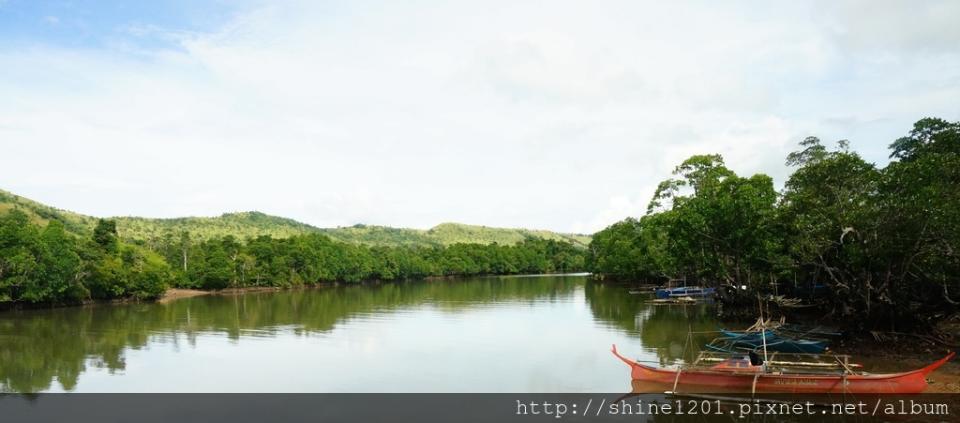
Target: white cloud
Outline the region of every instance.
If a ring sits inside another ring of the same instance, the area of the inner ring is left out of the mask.
[[[826,140],[847,138],[870,159],[882,160],[886,144],[907,130],[912,121],[929,114],[957,120],[960,71],[956,46],[956,3],[892,4],[881,7],[825,4],[715,6],[711,3],[672,4],[624,2],[589,8],[580,2],[374,3],[281,2],[250,9],[223,27],[204,33],[188,33],[137,24],[122,29],[132,36],[150,36],[176,43],[166,50],[27,48],[0,51],[0,143],[8,159],[0,169],[0,186],[59,206],[99,215],[129,214],[163,216],[257,209],[325,226],[364,223],[425,227],[444,221],[591,232],[626,216],[642,213],[656,183],[689,154],[720,152],[738,173],[767,172],[783,183],[783,158],[804,135],[819,134]]]

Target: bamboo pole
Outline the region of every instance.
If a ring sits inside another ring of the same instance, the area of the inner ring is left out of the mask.
[[[768,363],[772,365],[784,366],[807,367],[824,367],[837,368],[844,366],[840,363],[812,362],[800,362],[786,361],[772,360]],[[727,360],[727,358],[713,357],[704,357],[699,359],[699,361],[708,362],[721,362]],[[861,364],[852,363],[847,365],[847,367],[862,367]]]
[[[763,307],[762,300],[758,296],[758,300],[760,307],[760,331],[762,339],[763,347],[764,361],[763,365],[765,366],[768,359],[767,354],[767,346],[765,332],[765,326],[763,318]]]

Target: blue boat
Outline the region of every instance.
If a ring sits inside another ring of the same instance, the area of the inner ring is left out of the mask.
[[[690,287],[662,288],[655,291],[656,298],[661,299],[688,297],[710,297],[714,295],[717,289],[710,287],[706,288],[695,286]]]

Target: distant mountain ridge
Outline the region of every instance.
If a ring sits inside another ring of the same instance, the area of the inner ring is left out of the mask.
[[[245,212],[225,213],[217,217],[147,218],[139,217],[110,217],[117,222],[118,232],[122,238],[133,241],[147,242],[169,236],[178,236],[183,230],[198,238],[207,238],[231,235],[240,238],[268,235],[278,239],[306,233],[322,233],[336,240],[352,243],[381,246],[426,246],[468,243],[513,245],[529,237],[570,242],[577,246],[586,247],[592,239],[590,235],[560,233],[544,230],[501,228],[453,223],[442,223],[428,230],[357,224],[349,227],[320,228],[288,218],[274,216],[259,212]],[[98,218],[56,208],[0,189],[0,215],[16,207],[27,214],[36,223],[45,224],[51,220],[60,220],[69,232],[79,235],[89,235],[97,222]]]

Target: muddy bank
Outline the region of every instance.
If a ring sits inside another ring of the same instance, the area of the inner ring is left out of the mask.
[[[337,283],[325,283],[321,284],[316,284],[287,287],[243,287],[229,288],[218,290],[206,290],[194,289],[172,288],[169,289],[156,301],[160,303],[166,303],[180,299],[209,295],[219,295],[224,296],[260,292],[272,292],[288,290],[310,289],[335,286],[340,285]]]
[[[214,291],[208,291],[191,289],[171,288],[166,291],[160,298],[156,300],[159,303],[165,303],[179,299],[184,298],[206,295],[210,295]]]
[[[853,361],[863,364],[865,369],[872,373],[900,372],[921,368],[945,356],[953,349],[943,345],[917,339],[913,337],[900,337],[903,339],[886,339],[881,342],[869,339],[849,340],[844,342],[836,349],[835,353],[851,355]],[[960,359],[954,358],[927,377],[929,384],[926,393],[960,393]]]

